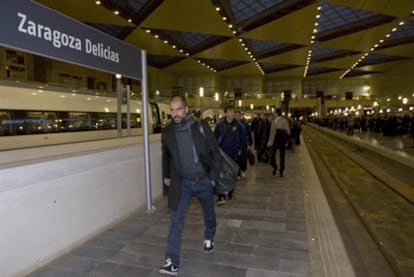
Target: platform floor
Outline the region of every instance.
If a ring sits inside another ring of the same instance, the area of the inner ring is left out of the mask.
[[[186,217],[181,252],[181,263],[179,276],[234,276],[259,277],[340,276],[355,276],[351,266],[315,173],[305,145],[296,146],[295,152],[287,151],[287,155],[285,177],[271,176],[271,166],[259,162],[248,168],[247,176],[239,181],[235,194],[235,198],[227,202],[225,206],[216,207],[218,226],[213,253],[205,254],[202,249],[203,233],[203,222],[199,203],[194,198]],[[65,276],[160,276],[159,267],[163,264],[169,220],[166,196],[154,203],[156,209],[150,213],[143,209],[67,253],[28,275],[32,277]]]
[[[359,130],[355,130],[353,136],[356,139],[362,141],[371,145],[380,148],[378,149],[385,148],[389,149],[394,150],[404,155],[414,156],[414,142],[412,137],[408,135],[403,136],[397,135],[399,136],[384,136],[380,133],[372,132],[360,132]],[[343,134],[346,135],[346,131],[342,131]]]

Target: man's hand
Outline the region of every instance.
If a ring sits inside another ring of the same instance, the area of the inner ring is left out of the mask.
[[[212,186],[215,187],[216,184],[215,181],[211,181]]]
[[[164,183],[166,186],[170,186],[170,184],[171,180],[168,178],[164,178]]]

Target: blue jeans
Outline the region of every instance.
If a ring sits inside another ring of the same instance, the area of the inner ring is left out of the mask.
[[[186,179],[181,179],[181,199],[176,211],[170,210],[171,220],[167,242],[167,248],[165,254],[165,259],[170,258],[175,266],[179,267],[180,259],[180,249],[184,219],[187,209],[192,197],[195,196],[199,201],[203,210],[205,230],[204,233],[204,239],[209,240],[214,238],[216,230],[216,219],[214,197],[214,189],[208,177],[193,183]]]

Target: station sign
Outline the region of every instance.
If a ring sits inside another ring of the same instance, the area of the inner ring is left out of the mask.
[[[142,79],[141,56],[141,50],[135,47],[98,30],[33,1],[25,0],[1,0],[0,19],[0,45],[11,48],[91,68],[115,74],[119,74],[134,79]]]

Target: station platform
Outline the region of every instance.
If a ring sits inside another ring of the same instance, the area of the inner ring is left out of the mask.
[[[355,128],[353,135],[348,135],[346,130],[333,129],[326,127],[321,127],[316,125],[312,125],[322,131],[326,132],[341,140],[344,140],[356,145],[358,147],[364,148],[365,150],[369,150],[374,153],[392,160],[397,161],[404,165],[414,168],[414,141],[412,135],[405,135],[385,136],[381,133],[365,131],[361,131]]]
[[[370,132],[361,132],[356,130],[352,137],[357,140],[359,140],[366,143],[379,148],[379,149],[384,148],[397,151],[399,153],[405,156],[414,156],[414,142],[413,138],[407,135],[403,136],[399,135],[393,136],[385,136],[380,133]]]
[[[355,276],[332,215],[323,193],[305,145],[295,147],[295,152],[287,151],[285,177],[272,176],[272,169],[268,164],[258,163],[248,168],[246,177],[238,182],[234,198],[222,206],[216,206],[218,224],[214,252],[206,255],[202,250],[203,234],[203,221],[200,207],[196,199],[191,203],[185,221],[181,251],[181,265],[179,269],[179,276],[241,276],[252,277],[281,276]],[[67,253],[26,276],[33,277],[64,276],[160,276],[159,267],[163,264],[169,220],[166,196],[153,202],[154,208],[151,212],[143,209],[99,234]]]

